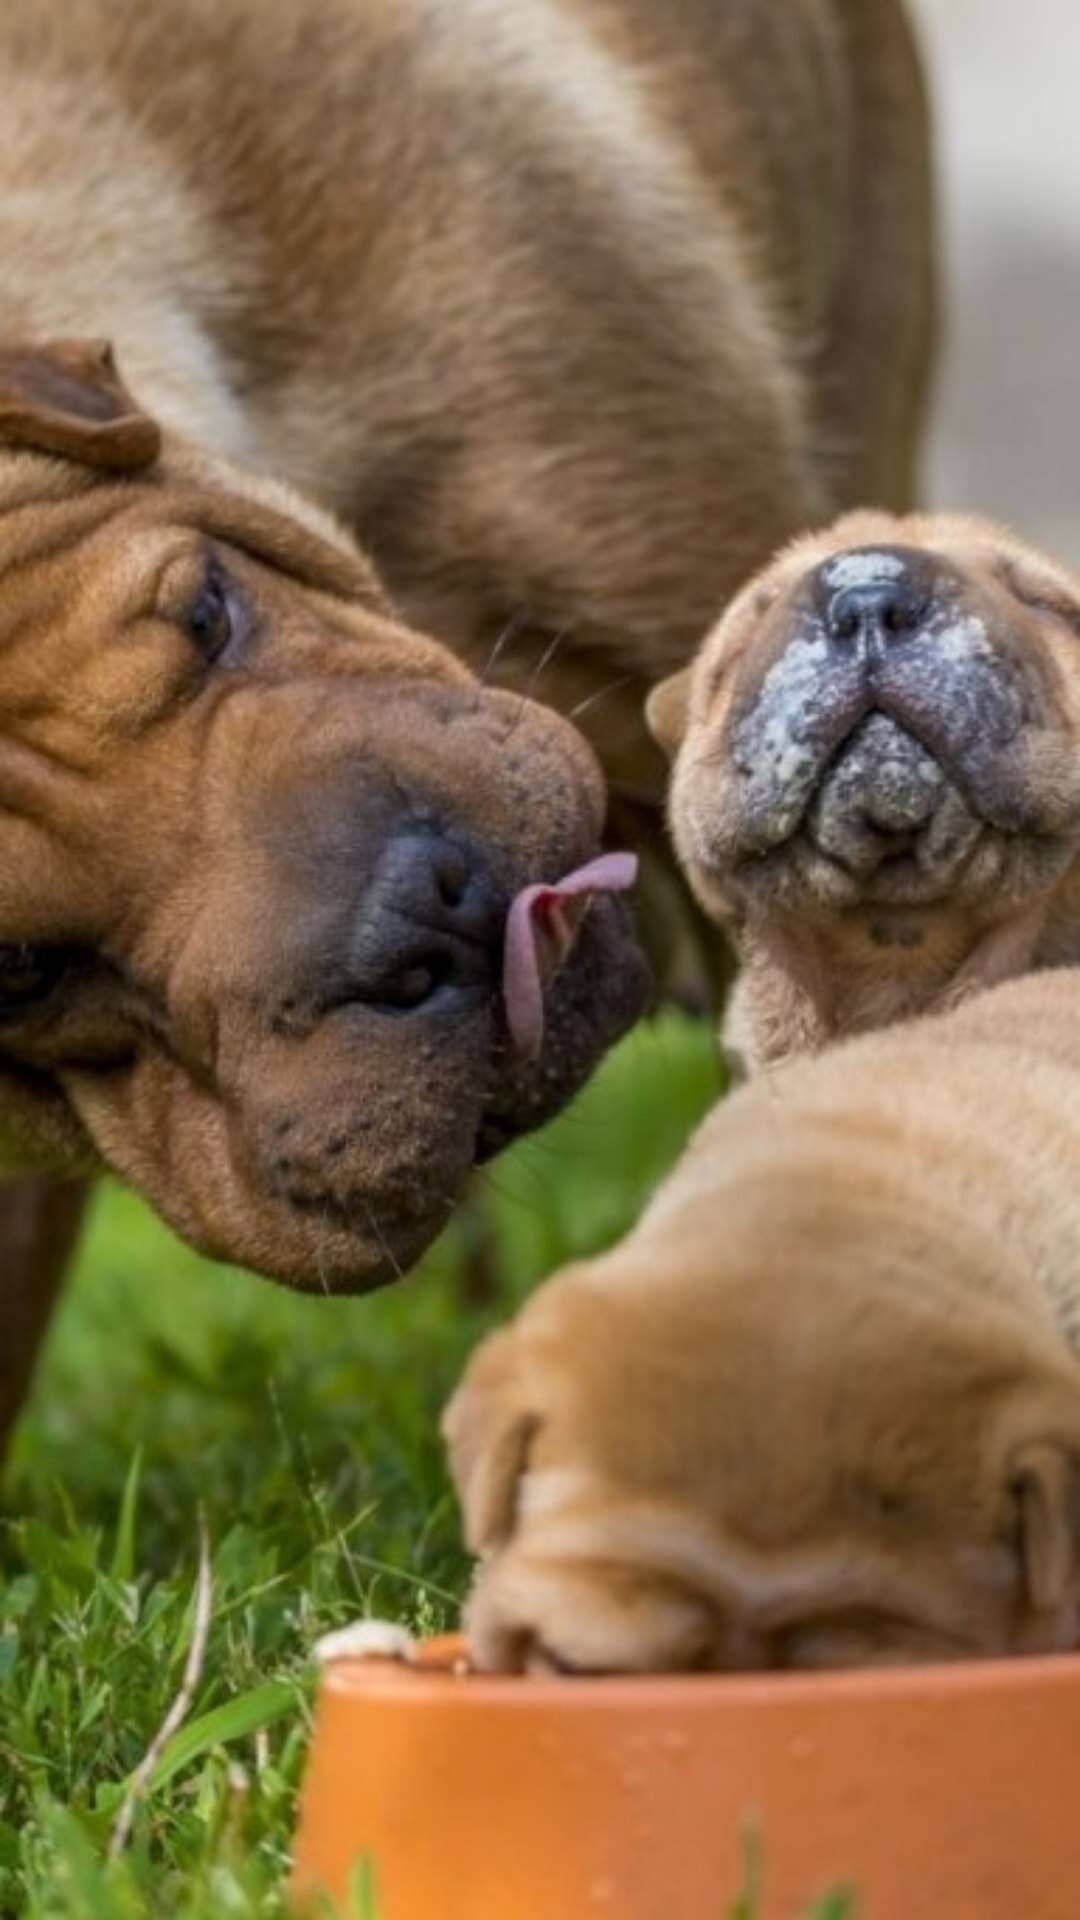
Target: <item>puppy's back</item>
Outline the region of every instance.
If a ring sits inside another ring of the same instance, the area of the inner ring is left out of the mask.
[[[857,1274],[860,1243],[869,1251],[887,1241],[911,1285],[942,1301],[968,1290],[1012,1304],[1027,1317],[1052,1318],[1072,1347],[1080,1352],[1080,972],[1070,969],[1032,975],[986,992],[952,1012],[861,1037],[763,1076],[737,1092],[706,1119],[678,1167],[632,1235],[647,1274],[649,1250],[680,1245],[715,1259],[744,1235],[760,1255],[773,1237],[786,1260],[799,1243],[807,1264],[839,1258]]]

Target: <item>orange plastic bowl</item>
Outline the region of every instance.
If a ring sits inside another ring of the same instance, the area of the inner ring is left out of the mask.
[[[758,1829],[764,1866],[763,1920],[798,1920],[817,1897],[844,1882],[855,1888],[863,1920],[1080,1920],[1080,1655],[860,1673],[590,1679],[492,1678],[450,1672],[455,1646],[437,1643],[420,1666],[346,1660],[324,1671],[298,1835],[294,1889],[300,1908],[317,1889],[345,1905],[358,1861],[370,1862],[379,1920],[698,1920],[722,1920],[741,1885],[747,1823]]]

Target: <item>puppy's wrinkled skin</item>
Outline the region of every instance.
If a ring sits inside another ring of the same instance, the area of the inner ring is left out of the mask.
[[[483,1668],[585,1671],[828,1666],[1063,1650],[1077,1644],[1080,1614],[1080,973],[1063,969],[1000,986],[952,1012],[852,1041],[751,1083],[711,1115],[636,1230],[613,1252],[560,1274],[476,1354],[444,1420],[471,1547],[483,1557],[466,1617],[473,1654]]]
[[[1080,581],[1006,530],[969,517],[857,514],[793,544],[741,592],[706,642],[692,671],[656,690],[651,706],[654,728],[676,755],[670,804],[674,843],[703,909],[733,931],[743,965],[727,1035],[751,1067],[820,1045],[831,1037],[947,1005],[971,990],[1037,966],[1080,960]]]

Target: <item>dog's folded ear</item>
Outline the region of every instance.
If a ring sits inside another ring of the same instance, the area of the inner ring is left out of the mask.
[[[1019,1510],[1020,1556],[1028,1603],[1034,1612],[1048,1617],[1073,1611],[1080,1589],[1080,1454],[1074,1446],[1046,1439],[1025,1446],[1012,1462],[1010,1485]]]
[[[540,1423],[524,1397],[518,1364],[519,1343],[513,1329],[490,1336],[475,1353],[462,1381],[443,1414],[442,1431],[449,1451],[451,1468],[463,1510],[467,1546],[475,1554],[488,1554],[507,1543],[514,1530],[519,1482],[526,1469],[530,1445]]]
[[[160,454],[161,428],[139,406],[118,374],[111,346],[102,340],[51,340],[34,343],[0,341],[0,442],[68,457],[95,468],[131,472],[151,465]]]
[[[655,686],[648,695],[645,706],[645,718],[652,736],[669,758],[674,758],[681,744],[687,728],[692,669],[688,667],[677,672]]]

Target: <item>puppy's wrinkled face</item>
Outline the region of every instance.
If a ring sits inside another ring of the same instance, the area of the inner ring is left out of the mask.
[[[503,1005],[502,964],[508,909],[523,889],[559,879],[596,855],[604,802],[597,767],[575,732],[544,708],[481,688],[449,652],[400,625],[350,542],[304,503],[184,450],[132,439],[129,411],[115,445],[84,437],[112,431],[111,397],[85,396],[82,357],[0,420],[28,450],[0,449],[0,1105],[19,1149],[68,1164],[98,1154],[132,1181],[197,1246],[296,1283],[325,1289],[376,1284],[404,1268],[444,1224],[470,1166],[559,1107],[642,1006],[645,973],[620,903],[596,898],[532,1025],[534,1045],[515,1048]]]
[[[882,915],[951,906],[1011,908],[1048,896],[1068,871],[1080,845],[1080,588],[1068,575],[1004,531],[974,519],[939,516],[904,519],[869,512],[848,516],[825,533],[799,540],[739,595],[703,648],[680,707],[675,688],[656,696],[657,727],[678,748],[670,810],[678,849],[704,905],[720,915],[779,909],[825,915],[865,906]]]
[[[794,1275],[747,1293],[751,1275],[717,1279],[692,1303],[680,1277],[648,1299],[590,1282],[583,1269],[542,1289],[542,1307],[479,1350],[444,1423],[471,1546],[482,1558],[465,1623],[477,1664],[496,1671],[625,1672],[772,1669],[890,1664],[1067,1649],[1080,1626],[1080,1393],[1053,1351],[1025,1351],[1022,1330],[1003,1322],[982,1338],[939,1327],[900,1300],[898,1315],[853,1314],[851,1289],[812,1288],[791,1308]]]

